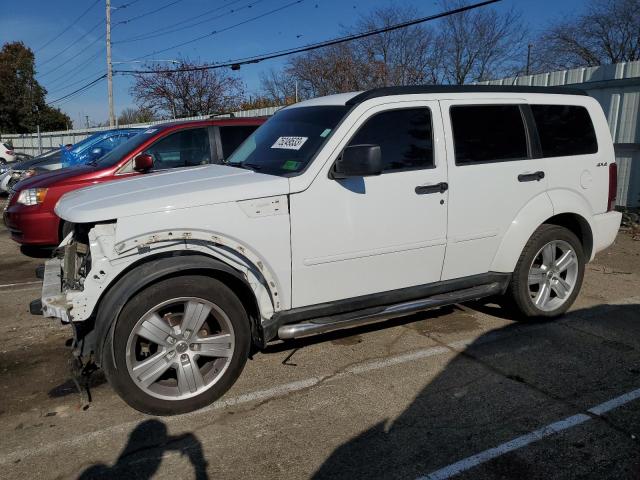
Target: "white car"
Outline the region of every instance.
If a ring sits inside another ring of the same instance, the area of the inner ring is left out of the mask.
[[[6,143],[0,143],[0,165],[10,163],[16,161],[16,156],[12,146]]]
[[[248,138],[224,164],[154,174],[94,186],[67,194],[58,202],[56,213],[76,228],[62,243],[60,257],[46,262],[42,296],[30,309],[73,324],[77,358],[93,358],[104,369],[111,385],[132,407],[151,414],[174,414],[201,408],[223,395],[239,376],[252,348],[261,348],[274,338],[290,339],[384,320],[439,306],[504,294],[519,310],[522,317],[558,317],[572,305],[580,289],[586,263],[615,240],[622,216],[615,211],[616,169],[613,146],[606,119],[598,103],[581,92],[563,88],[466,86],[456,87],[425,86],[380,89],[313,99],[283,109]]]

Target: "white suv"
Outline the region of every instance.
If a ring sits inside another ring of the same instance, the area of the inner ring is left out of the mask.
[[[612,141],[604,115],[595,99],[569,89],[474,86],[456,87],[427,86],[380,89],[318,98],[283,109],[247,139],[225,164],[152,174],[94,186],[63,196],[55,212],[75,227],[45,268],[42,300],[32,302],[32,310],[73,324],[77,358],[92,358],[104,369],[112,387],[134,408],[153,414],[173,414],[197,409],[219,398],[236,381],[252,349],[264,347],[272,338],[290,339],[387,319],[439,306],[505,293],[524,317],[554,317],[566,312],[579,293],[586,263],[614,241],[622,216],[615,211],[616,171]]]

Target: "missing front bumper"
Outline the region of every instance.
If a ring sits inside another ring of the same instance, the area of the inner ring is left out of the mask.
[[[45,264],[43,280],[41,304],[42,304],[42,314],[46,317],[58,318],[64,322],[71,322],[71,317],[70,313],[71,307],[67,301],[66,295],[62,291],[62,270],[61,259],[54,258],[47,261]]]

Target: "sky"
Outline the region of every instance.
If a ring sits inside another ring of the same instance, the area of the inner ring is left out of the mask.
[[[304,45],[341,35],[362,16],[379,7],[398,5],[411,5],[419,17],[441,12],[440,1],[431,0],[112,0],[112,58],[114,70],[143,68],[139,56],[151,60],[163,60],[169,68],[172,60],[184,57],[204,63],[225,61]],[[37,79],[48,91],[47,101],[53,101],[88,83],[106,72],[105,23],[106,0],[27,0],[21,2],[2,0],[6,8],[0,8],[0,44],[20,40],[35,51]],[[586,0],[503,0],[492,8],[503,10],[516,7],[522,14],[523,19],[534,36],[550,22],[583,9]],[[56,104],[71,117],[76,126],[84,126],[87,115],[91,125],[108,120],[107,83],[103,80],[81,94]],[[237,74],[245,82],[248,94],[257,93],[260,87],[260,74],[272,68],[280,69],[287,58],[242,67]],[[114,102],[116,115],[125,108],[135,106],[129,91],[132,81],[130,76],[116,75],[114,79]],[[186,45],[175,46],[208,34],[212,34]]]

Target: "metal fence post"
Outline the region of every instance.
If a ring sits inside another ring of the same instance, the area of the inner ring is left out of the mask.
[[[38,152],[40,156],[42,153],[42,140],[41,136],[40,127],[38,123],[37,128],[38,147]]]

